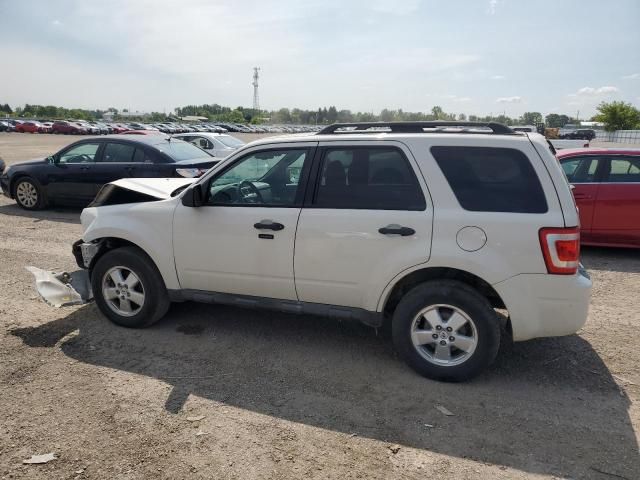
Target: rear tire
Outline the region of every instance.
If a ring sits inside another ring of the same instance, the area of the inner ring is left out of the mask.
[[[91,282],[93,294],[98,307],[105,316],[118,325],[130,328],[138,328],[147,327],[159,321],[166,313],[170,305],[167,291],[161,275],[153,262],[143,251],[136,247],[122,247],[107,252],[97,261],[91,273]]]
[[[394,346],[405,362],[421,375],[435,380],[454,381],[463,381],[473,378],[489,366],[496,357],[500,343],[500,324],[497,316],[487,299],[471,287],[461,282],[450,280],[424,282],[415,287],[402,298],[395,310],[392,321],[392,331]]]

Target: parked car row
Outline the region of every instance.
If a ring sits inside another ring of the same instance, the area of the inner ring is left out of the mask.
[[[174,122],[150,123],[126,122],[104,122],[77,120],[59,120],[55,121],[15,119],[2,119],[0,123],[0,131],[13,131],[23,133],[45,133],[81,135],[86,134],[96,135],[105,134],[117,134],[134,131],[153,132],[159,132],[167,134],[188,133],[224,133],[228,132],[245,133],[301,133],[318,131],[320,127],[313,125],[245,125],[233,123],[219,122],[184,123]]]

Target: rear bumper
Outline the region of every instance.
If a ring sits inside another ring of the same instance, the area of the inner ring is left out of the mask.
[[[499,283],[493,286],[504,302],[508,310],[515,342],[540,337],[547,337],[568,335],[577,332],[585,323],[587,318],[592,284],[586,272],[582,271],[574,275],[521,274]]]

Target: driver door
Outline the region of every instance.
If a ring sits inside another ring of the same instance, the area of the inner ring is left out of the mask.
[[[89,141],[73,145],[56,155],[56,163],[49,169],[48,178],[48,194],[50,198],[72,204],[86,204],[95,198],[97,184],[99,180],[96,175],[96,164],[101,154],[101,148],[103,144],[101,141]]]
[[[293,263],[294,241],[308,174],[317,142],[288,144],[272,148],[265,146],[256,147],[230,163],[227,167],[212,174],[199,182],[205,194],[204,204],[200,207],[189,207],[179,204],[174,215],[174,251],[176,267],[181,287],[186,289],[290,300],[297,300],[294,280]]]

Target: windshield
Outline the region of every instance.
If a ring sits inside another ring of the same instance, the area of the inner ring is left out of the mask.
[[[157,145],[158,150],[166,154],[175,161],[179,161],[211,156],[206,152],[190,143],[174,140],[172,141]]]
[[[244,145],[245,145],[245,143],[229,135],[221,135],[215,138],[219,139],[218,140],[226,146],[232,148],[238,148]]]

